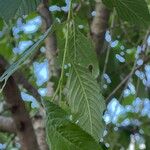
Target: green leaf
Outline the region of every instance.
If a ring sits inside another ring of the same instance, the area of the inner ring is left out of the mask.
[[[82,64],[80,65],[87,67],[85,68],[89,68],[91,65],[92,69],[92,73],[94,77],[97,77],[99,74],[99,69],[98,62],[96,54],[94,50],[95,50],[93,45],[90,39],[86,37],[79,31],[75,34],[77,34],[76,37],[76,49],[73,50],[77,51],[77,55],[76,58],[77,56],[76,62]]]
[[[23,15],[24,13],[24,15],[30,13],[31,11],[35,11],[38,5],[41,1],[42,0],[0,0],[0,15],[4,20],[8,22],[11,19],[17,14],[19,15]]]
[[[129,105],[133,104],[132,103],[135,99],[135,95],[130,94],[129,96],[123,98],[122,105],[124,106]]]
[[[76,29],[74,33],[74,31],[70,31],[68,46],[67,56],[66,61],[66,63],[70,63],[74,60],[75,62],[79,63],[87,68],[91,67],[91,69],[92,73],[95,78],[99,75],[99,69],[98,62],[96,54],[94,50],[94,47],[90,39],[86,37],[85,36],[85,35],[78,30]],[[56,36],[58,37],[60,53],[59,56],[62,62],[62,60],[64,47],[65,43],[64,39],[62,39],[62,34],[61,36]],[[60,33],[58,34],[60,35]]]
[[[141,127],[141,128],[144,132],[145,135],[150,137],[150,131],[149,133],[150,129],[150,126],[146,125],[143,124]],[[144,122],[144,121],[143,120],[143,122]]]
[[[6,59],[11,59],[13,55],[13,52],[8,45],[5,40],[1,40],[0,43],[0,55],[4,56]]]
[[[102,0],[103,3],[108,7],[112,9],[114,5],[113,4],[113,0]]]
[[[18,9],[21,4],[21,0],[14,0],[16,1],[12,0],[0,0],[0,16],[7,21],[15,16],[16,13]]]
[[[4,19],[0,18],[0,31],[2,31],[4,24],[3,20]]]
[[[47,125],[46,125],[48,144],[49,142],[50,148],[52,150],[93,150],[102,150],[100,147],[100,146],[90,135],[83,131],[80,127],[75,124],[71,123],[71,122],[69,119],[70,116],[63,110],[61,108],[54,104],[50,102],[48,102],[44,105],[46,105],[47,115]]]
[[[128,148],[130,141],[130,133],[131,135],[130,131],[126,130],[126,127],[124,130],[123,128],[119,129],[116,131],[114,130],[114,126],[112,125],[113,126],[109,126],[108,134],[104,137],[104,139],[105,143],[109,143],[110,147],[111,148],[115,150],[120,150],[121,148],[126,149]]]
[[[128,21],[132,23],[135,23],[147,25],[150,21],[150,15],[147,4],[145,0],[103,0],[104,3],[109,7],[110,7],[110,4],[116,9],[118,16],[122,19],[126,21]]]
[[[149,143],[150,136],[146,136],[145,134],[145,138],[144,136],[145,140],[146,150],[149,150],[150,148],[150,141]]]
[[[54,28],[54,25],[50,27],[39,39],[39,40],[35,43],[27,50],[22,54],[18,61],[14,62],[2,75],[0,78],[0,82],[5,81],[3,80],[7,81],[7,80],[16,70],[20,68],[23,63],[27,61],[26,60],[30,58],[33,53],[37,50],[37,48],[44,40],[48,35],[49,33],[53,32]]]
[[[69,104],[72,112],[74,114],[78,114],[78,118],[77,121],[80,127],[81,127],[91,135],[95,138],[95,140],[99,141],[99,140],[102,136],[102,135],[104,128],[103,119],[102,121],[103,112],[105,109],[105,105],[104,100],[100,92],[100,88],[93,76],[89,72],[86,68],[76,64],[72,63],[71,71],[70,72],[68,81],[67,85],[68,91],[68,96],[67,94]]]

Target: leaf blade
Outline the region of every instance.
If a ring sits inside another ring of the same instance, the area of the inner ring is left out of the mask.
[[[47,133],[51,133],[47,135],[48,140],[51,147],[51,149],[60,150],[82,150],[92,150],[90,149],[98,150],[102,150],[100,146],[90,135],[85,132],[78,126],[70,121],[69,116],[66,112],[56,105],[51,102],[47,102],[46,105],[48,118],[47,119]]]
[[[69,76],[67,86],[68,92],[67,96],[70,107],[73,114],[78,114],[78,115],[77,119],[79,123],[78,123],[81,128],[82,128],[91,135],[98,141],[102,136],[102,135],[104,128],[103,122],[102,120],[103,112],[105,108],[104,100],[101,94],[100,93],[100,89],[94,78],[88,71],[86,68],[81,66],[82,65],[77,65],[73,63],[72,62],[72,67]]]
[[[116,9],[118,16],[122,19],[131,23],[137,23],[143,25],[148,25],[150,22],[150,15],[147,4],[145,0],[103,0],[104,4],[105,4],[109,7],[114,7]]]
[[[30,13],[31,11],[35,11],[38,5],[41,1],[42,0],[14,0],[16,1],[12,0],[0,0],[0,15],[7,23],[10,19],[14,18],[14,17],[16,14],[20,16],[21,15],[26,15]]]

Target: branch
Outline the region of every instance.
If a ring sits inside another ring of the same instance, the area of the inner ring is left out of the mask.
[[[46,56],[49,62],[49,65],[51,66],[49,66],[53,76],[57,76],[58,74],[55,62],[56,57],[57,53],[57,46],[56,37],[54,33],[52,34],[51,34],[47,37],[45,41],[46,51]],[[44,2],[40,4],[38,8],[38,11],[40,15],[42,18],[43,23],[42,26],[43,32],[44,32],[53,24],[52,17],[52,16],[48,8],[48,4],[46,3],[49,3],[45,0],[43,1]]]
[[[51,74],[52,76],[57,77],[59,74],[59,70],[56,64],[57,64],[56,62],[57,50],[57,46],[56,37],[54,33],[52,34],[51,34],[45,39],[46,53],[46,57],[48,61],[49,69],[49,75]],[[48,0],[43,0],[43,3],[40,4],[37,10],[38,10],[39,13],[42,18],[42,23],[43,21],[42,28],[44,33],[52,24],[53,23],[52,16],[48,8]],[[47,96],[52,96],[53,92],[54,94],[53,84],[52,82],[48,82],[47,88],[48,90]]]
[[[138,66],[125,77],[118,85],[109,95],[106,99],[106,101],[107,105],[111,100],[111,97],[123,86],[126,82],[127,81],[128,81],[131,76],[132,76],[135,71],[143,67],[146,63],[150,61],[150,57],[148,57],[144,60],[143,65],[139,66]]]
[[[32,124],[30,117],[25,107],[25,104],[21,98],[20,92],[15,82],[15,81],[12,76],[8,79],[8,80],[3,90],[3,95],[4,93],[5,100],[12,114],[12,118],[15,124],[16,129],[18,137],[19,137],[22,150],[39,150],[39,149],[36,138]],[[0,58],[0,74],[1,74],[5,71],[5,67],[3,62]]]
[[[31,84],[30,83],[21,71],[16,71],[13,75],[14,78],[17,83],[23,86],[23,88],[24,88],[33,96],[40,102],[41,101],[41,97],[36,88]],[[8,62],[7,61],[4,57],[0,55],[0,59],[3,66],[9,66]]]
[[[33,118],[33,123],[35,131],[37,138],[38,143],[40,147],[40,150],[49,150],[46,140],[45,124],[45,123],[43,115],[44,116],[42,113],[44,110],[43,111],[41,107],[39,111],[41,113],[37,115]]]
[[[16,130],[14,122],[12,118],[10,117],[8,117],[0,116],[0,131],[3,132],[16,133]]]
[[[21,71],[16,71],[18,72],[14,73],[14,76],[13,74],[15,81],[19,84],[23,86],[23,88],[24,88],[33,96],[37,99],[37,101],[41,102],[41,96],[38,92],[36,88],[29,82],[28,81],[26,77],[25,77]]]
[[[46,57],[48,61],[48,69],[49,75],[56,77],[59,75],[59,72],[56,61],[57,53],[57,46],[56,37],[54,33],[47,36],[47,38],[45,40],[46,53]],[[34,126],[38,139],[38,143],[40,143],[40,146],[41,150],[48,150],[48,146],[45,140],[46,136],[45,129],[43,122],[43,113],[40,117],[36,118],[34,118]],[[43,0],[43,3],[40,4],[37,9],[39,13],[42,18],[42,29],[44,33],[53,23],[52,18],[52,16],[50,12],[49,13],[48,4],[48,0]],[[47,96],[52,96],[54,92],[54,90],[53,83],[49,81],[47,84]],[[41,113],[42,111],[43,110],[38,111]]]
[[[105,33],[108,27],[109,17],[110,17],[110,13],[108,9],[106,7],[102,2],[101,0],[96,0],[95,8],[96,14],[96,15],[93,19],[93,21],[91,25],[91,33],[93,40],[95,44],[95,48],[98,56],[102,53],[105,37]]]

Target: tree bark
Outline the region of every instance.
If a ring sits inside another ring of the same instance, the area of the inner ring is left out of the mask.
[[[96,0],[95,9],[96,14],[94,18],[93,19],[91,26],[91,35],[95,45],[95,48],[98,58],[103,51],[103,47],[105,39],[105,34],[108,27],[109,21],[110,12],[109,11],[106,7],[102,2],[102,0]]]
[[[16,130],[14,122],[12,118],[10,117],[8,117],[0,116],[0,131],[3,132],[16,133]]]
[[[7,104],[11,112],[13,120],[14,121],[17,132],[17,134],[20,140],[21,148],[23,150],[39,150],[39,146],[38,146],[36,138],[32,124],[30,117],[25,107],[25,105],[21,97],[20,92],[15,82],[15,81],[12,76],[8,79],[8,80],[3,90],[3,93]],[[0,74],[1,74],[5,71],[5,67],[4,67],[2,62],[0,59]]]
[[[46,135],[45,128],[44,115],[45,111],[41,109],[43,109],[44,108],[40,108],[38,116],[37,114],[33,119],[33,123],[35,131],[35,132],[37,136],[38,143],[40,147],[40,150],[49,150],[48,146],[46,142]]]
[[[49,80],[47,84],[47,96],[52,96],[54,92],[54,89],[53,84],[50,80],[50,77],[57,77],[59,75],[59,71],[56,63],[57,51],[57,46],[56,37],[54,33],[52,34],[50,34],[45,40],[46,53],[46,57],[48,61],[48,68],[49,76]],[[47,31],[47,30],[53,23],[52,16],[48,8],[48,0],[43,0],[43,3],[40,4],[37,9],[39,13],[42,18],[42,30],[43,32]],[[46,139],[46,135],[44,125],[42,119],[43,121],[43,116],[42,114],[36,119],[36,123],[34,123],[34,128],[35,126],[36,132],[42,138],[39,138],[38,142],[42,144],[40,145],[43,145],[42,150],[47,150],[48,148],[48,146],[45,146],[44,141],[44,136]]]

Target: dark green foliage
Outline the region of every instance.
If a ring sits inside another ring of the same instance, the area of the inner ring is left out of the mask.
[[[20,16],[24,14],[25,15],[29,13],[30,12],[35,11],[38,5],[41,1],[42,0],[0,0],[0,15],[4,20],[8,22],[10,19],[15,18],[13,17],[17,14],[20,15]]]
[[[135,24],[135,23],[144,25],[148,25],[150,22],[150,16],[146,1],[144,0],[103,0],[103,1],[106,5],[110,7],[114,7],[116,9],[118,16],[122,19],[126,21],[128,21]]]
[[[100,147],[90,135],[85,132],[78,126],[70,121],[71,115],[68,115],[66,112],[56,105],[50,102],[46,102],[45,104],[47,113],[47,130],[46,130],[48,134],[48,141],[50,145],[50,147],[54,150],[92,150],[90,149],[98,150],[102,150]]]

